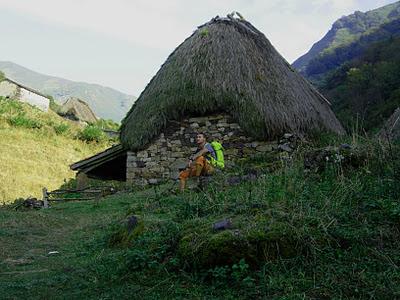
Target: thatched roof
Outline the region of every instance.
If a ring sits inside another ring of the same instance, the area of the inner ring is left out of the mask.
[[[218,112],[227,112],[238,122],[246,133],[254,138],[269,139],[281,136],[285,132],[297,133],[301,134],[321,129],[343,134],[343,128],[331,110],[329,102],[292,68],[288,62],[279,54],[265,36],[248,22],[241,19],[215,17],[209,22],[201,26],[173,52],[147,86],[122,122],[121,133],[121,140],[124,146],[133,149],[141,149],[165,128],[169,120],[179,120],[186,116],[195,116]]]
[[[400,141],[400,107],[395,110],[395,111],[389,119],[388,119],[383,127],[378,134],[378,137],[383,140],[396,141]]]
[[[94,123],[98,120],[96,116],[87,103],[80,99],[74,97],[70,97],[61,107],[59,114],[66,117],[74,120],[81,121],[89,123]]]

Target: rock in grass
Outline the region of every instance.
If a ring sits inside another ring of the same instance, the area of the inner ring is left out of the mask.
[[[230,229],[232,228],[232,224],[231,220],[227,219],[225,219],[223,220],[213,224],[213,230],[217,230],[215,231]]]
[[[193,268],[208,270],[217,266],[222,266],[231,265],[238,262],[243,259],[252,266],[256,266],[261,263],[279,258],[291,258],[300,255],[304,255],[307,251],[307,245],[302,238],[295,234],[293,227],[283,223],[273,223],[268,229],[255,227],[247,228],[241,228],[240,231],[228,230],[211,231],[204,228],[197,228],[196,232],[190,231],[185,234],[183,234],[178,244],[177,253],[180,259],[184,264]]]
[[[138,224],[138,220],[136,216],[132,215],[127,218],[127,227],[128,233],[131,233],[137,225]]]
[[[129,246],[132,240],[139,236],[144,232],[145,228],[144,224],[142,220],[133,215],[126,219],[117,223],[113,229],[113,231],[109,238],[109,246],[115,246],[119,247],[124,246]]]
[[[285,144],[278,145],[278,150],[286,152],[293,152],[293,149],[291,148],[289,143],[283,143]]]
[[[329,146],[324,148],[318,149],[314,149],[309,151],[304,154],[304,169],[316,172],[320,172],[324,170],[328,164],[334,164],[339,165],[344,168],[358,168],[364,165],[367,161],[367,153],[365,149],[354,148],[350,145],[346,144],[343,144],[339,147],[335,147]]]

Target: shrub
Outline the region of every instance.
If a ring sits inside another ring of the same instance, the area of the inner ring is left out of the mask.
[[[27,117],[23,114],[19,114],[17,115],[12,117],[8,120],[11,126],[21,127],[33,129],[40,129],[42,126],[41,122],[37,121],[38,120],[31,119]]]
[[[100,128],[102,129],[106,129],[118,131],[120,126],[120,125],[112,120],[108,119],[99,119],[96,123],[95,125]]]
[[[209,35],[209,30],[206,28],[205,28],[200,31],[200,35],[203,37],[205,37]]]
[[[49,108],[53,111],[57,113],[60,111],[61,107],[61,105],[56,102],[52,96],[48,95],[47,94],[47,98],[49,99]]]
[[[91,141],[99,142],[104,140],[105,139],[105,135],[103,131],[99,128],[96,126],[92,125],[88,125],[78,134],[78,138],[84,141],[93,142]]]
[[[57,135],[61,135],[67,133],[69,131],[70,127],[69,125],[65,123],[60,123],[62,124],[55,125],[53,126],[54,130],[55,131]]]

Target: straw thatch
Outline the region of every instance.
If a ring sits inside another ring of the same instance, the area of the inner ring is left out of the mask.
[[[88,123],[94,123],[98,120],[96,116],[87,103],[80,99],[74,97],[70,97],[61,107],[59,113],[61,115],[65,117],[73,120],[80,121]]]
[[[378,134],[378,137],[383,140],[396,141],[400,141],[400,107],[395,110],[395,111],[389,119],[388,119],[383,127]]]
[[[304,79],[296,72],[274,48],[264,35],[247,21],[230,17],[226,18],[215,18],[201,26],[172,53],[155,76],[147,86],[122,122],[121,139],[124,146],[133,149],[141,149],[165,128],[169,120],[179,120],[184,116],[196,116],[219,112],[227,112],[237,121],[248,135],[258,139],[271,139],[287,132],[303,134],[315,130],[324,129],[343,134],[343,128],[331,110],[328,101],[322,96]]]

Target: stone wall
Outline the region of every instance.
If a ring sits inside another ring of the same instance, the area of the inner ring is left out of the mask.
[[[178,178],[179,170],[185,167],[190,156],[198,151],[195,140],[196,132],[204,132],[209,142],[216,140],[220,141],[224,147],[225,162],[229,166],[230,163],[239,158],[251,156],[255,154],[272,150],[273,144],[265,142],[255,141],[245,135],[238,124],[234,122],[230,116],[226,115],[216,115],[212,116],[185,119],[180,122],[173,122],[150,144],[144,150],[136,152],[128,152],[127,159],[127,181],[131,183],[142,185],[150,183],[156,183],[164,179],[172,178],[174,179]]]

